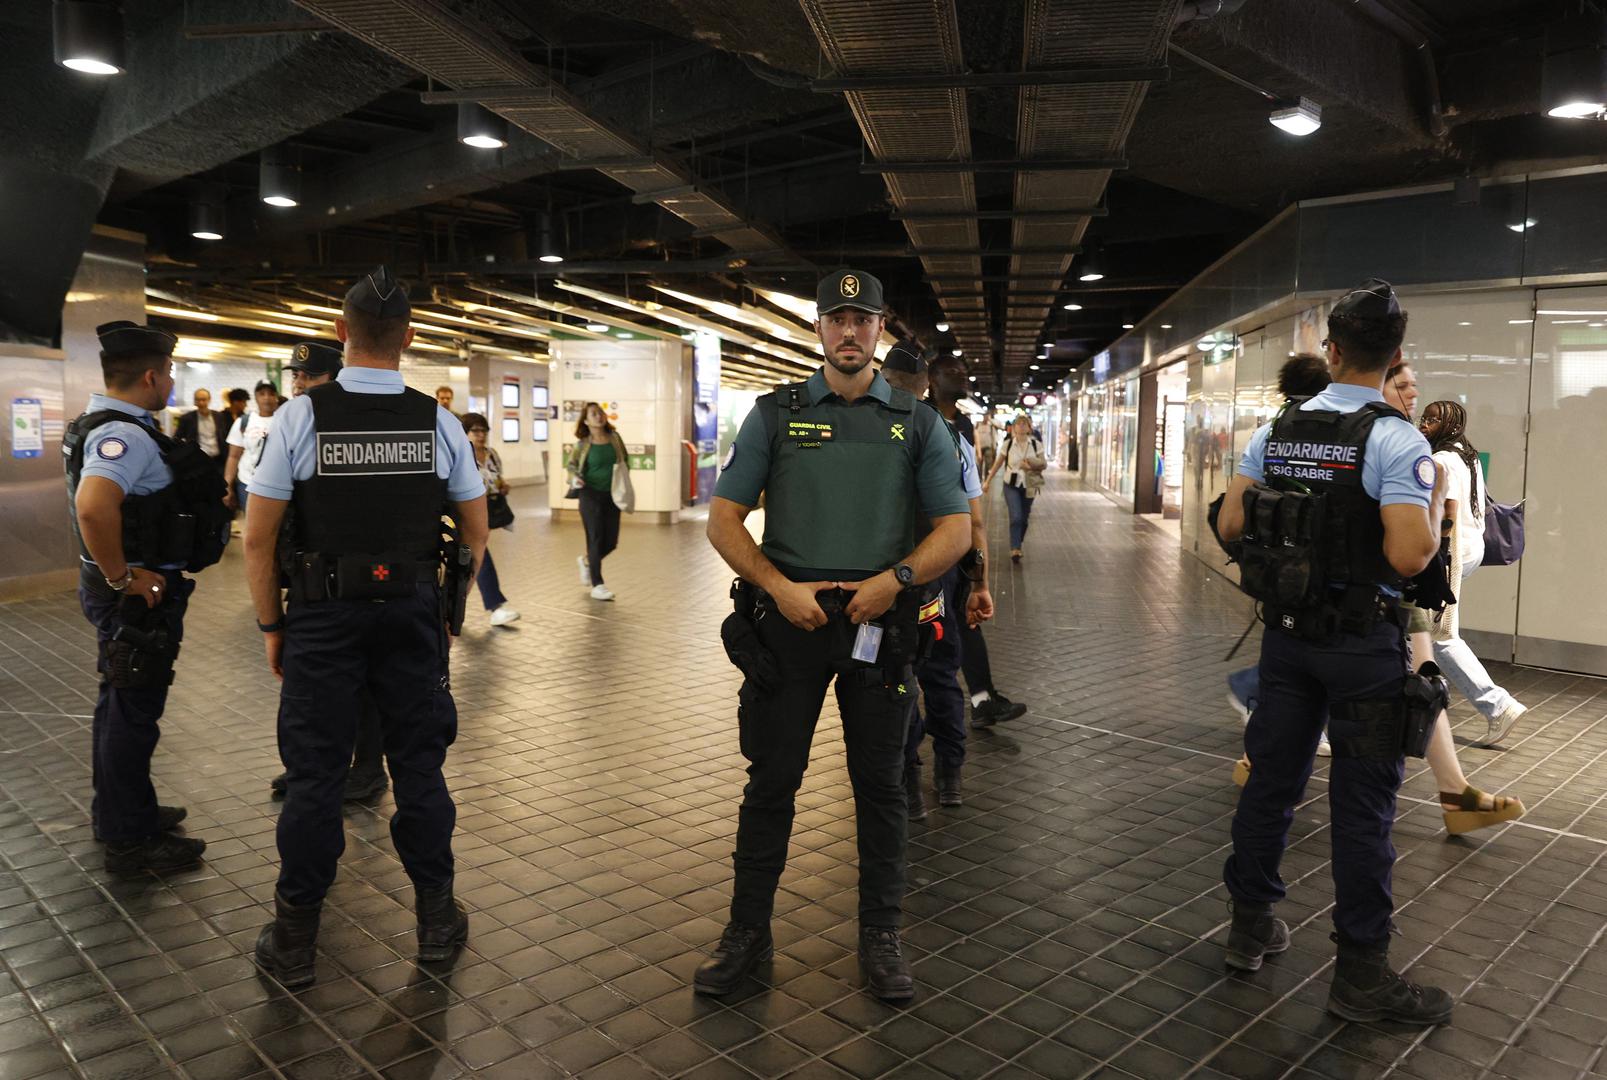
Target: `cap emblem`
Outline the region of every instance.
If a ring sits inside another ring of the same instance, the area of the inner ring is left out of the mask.
[[[846,298],[854,298],[858,296],[860,291],[860,283],[858,277],[852,274],[846,274],[840,281],[839,288],[841,295]]]
[[[309,347],[305,344],[299,344],[295,350],[295,359],[298,361],[305,361],[310,357],[311,351]]]

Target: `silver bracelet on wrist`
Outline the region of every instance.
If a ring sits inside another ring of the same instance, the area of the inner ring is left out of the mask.
[[[119,593],[124,592],[129,588],[133,581],[132,567],[125,567],[125,573],[121,577],[116,579],[110,578],[105,578],[106,584],[114,591]]]

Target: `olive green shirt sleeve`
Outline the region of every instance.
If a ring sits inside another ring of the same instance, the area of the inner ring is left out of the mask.
[[[714,495],[750,508],[756,506],[767,481],[770,465],[771,445],[761,413],[770,400],[767,396],[761,398],[745,419],[733,443],[716,483]]]
[[[969,513],[969,501],[964,492],[958,444],[938,412],[923,403],[916,410],[916,421],[922,428],[921,451],[916,463],[916,482],[920,510],[926,517],[933,518],[948,515]]]

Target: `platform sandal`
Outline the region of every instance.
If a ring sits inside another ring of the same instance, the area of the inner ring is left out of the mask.
[[[1491,795],[1492,809],[1480,809],[1480,800],[1487,794],[1468,784],[1460,794],[1439,792],[1447,832],[1451,835],[1459,835],[1520,818],[1525,814],[1526,810],[1520,799],[1511,796]],[[1447,809],[1451,805],[1456,809]]]
[[[1247,756],[1242,756],[1235,764],[1233,772],[1233,782],[1240,788],[1245,787],[1249,779],[1251,764]]]

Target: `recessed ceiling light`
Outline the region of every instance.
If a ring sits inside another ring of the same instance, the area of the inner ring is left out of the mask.
[[[596,322],[591,322],[586,324],[585,329],[594,333],[606,333],[610,328],[608,324]]]
[[[1135,328],[1135,324],[1129,323],[1123,323],[1120,327],[1124,330],[1131,330]]]
[[[1469,321],[1459,321],[1457,325],[1463,327],[1471,326],[1473,322]]]
[[[958,348],[951,350],[951,355],[958,357],[963,356],[963,350]]]
[[[1172,329],[1174,325],[1170,324],[1161,324],[1160,329]]]
[[[1029,370],[1035,371],[1040,369],[1040,364],[1029,364]]]
[[[948,332],[950,328],[950,324],[946,322],[937,322],[935,326],[936,331],[940,333],[944,333]]]
[[[1083,305],[1075,303],[1068,303],[1063,305],[1063,309],[1069,311],[1078,311],[1083,310]]]

